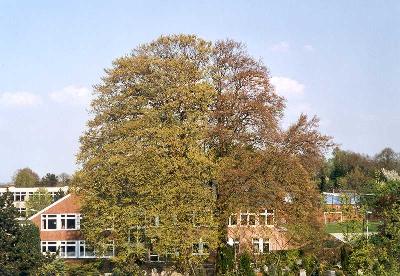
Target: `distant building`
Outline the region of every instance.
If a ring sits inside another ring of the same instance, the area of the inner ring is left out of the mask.
[[[25,201],[31,196],[39,189],[46,189],[48,193],[52,196],[54,202],[55,200],[57,192],[61,189],[65,193],[69,192],[68,191],[68,186],[58,187],[21,187],[10,186],[6,187],[0,187],[0,196],[7,192],[7,190],[13,194],[13,199],[14,205],[18,210],[20,214],[21,219],[26,217],[26,210]]]
[[[325,206],[324,207],[324,213],[323,215],[324,223],[338,222],[342,222],[350,219],[359,218],[359,210],[360,196],[353,192],[330,193],[324,192],[323,194]]]

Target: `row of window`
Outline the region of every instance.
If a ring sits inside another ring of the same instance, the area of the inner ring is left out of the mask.
[[[35,193],[33,192],[27,192],[15,191],[17,192],[13,192],[14,202],[21,202],[25,201],[28,197],[33,195]],[[56,196],[57,192],[51,191],[52,192],[47,192],[52,196],[53,200],[53,202],[56,198]],[[3,193],[4,192],[0,192],[0,197]],[[34,192],[37,193],[40,197],[40,193]]]
[[[41,217],[41,229],[44,230],[50,231],[59,230],[78,230],[80,229],[80,225],[81,215],[79,214],[42,214]]]
[[[58,254],[59,257],[64,258],[97,258],[96,253],[94,249],[83,240],[77,240],[73,241],[41,241],[41,249],[43,254],[49,253],[52,254]],[[102,257],[110,257],[114,256],[114,247],[111,243]]]
[[[254,254],[261,254],[270,252],[271,248],[270,247],[270,240],[261,238],[252,238],[252,249]],[[193,244],[192,249],[192,255],[209,255],[209,247],[207,243],[201,241],[198,243]],[[177,252],[173,253],[159,254],[150,251],[149,256],[149,262],[166,262],[170,260],[172,255],[177,254]],[[236,248],[237,252],[239,252],[239,248],[240,244],[238,239],[231,239],[227,243]]]
[[[149,262],[167,262],[171,261],[173,256],[175,255],[175,256],[179,255],[179,251],[165,253],[163,254],[159,254],[149,249],[149,253],[148,258]],[[196,243],[192,245],[192,255],[196,256],[207,255],[209,254],[209,247],[207,243],[201,241],[198,243]]]
[[[275,216],[274,214],[274,210],[266,210],[262,213],[257,214],[255,213],[248,213],[250,212],[236,214],[236,213],[230,215],[228,222],[228,226],[232,227],[237,225],[244,226],[270,226],[274,225]]]
[[[270,245],[270,241],[269,239],[259,238],[252,238],[252,249],[254,254],[261,254],[269,252],[271,250]],[[230,238],[228,242],[228,244],[234,247],[237,253],[238,252],[240,251],[240,243],[238,239],[234,239]]]

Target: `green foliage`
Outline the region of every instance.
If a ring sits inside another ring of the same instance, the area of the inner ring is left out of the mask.
[[[63,192],[65,191],[60,188],[56,193],[54,197],[54,201],[56,201],[64,197],[66,194],[67,193]]]
[[[158,41],[139,47],[132,55],[116,60],[101,84],[96,87],[97,98],[93,103],[94,118],[90,123],[89,131],[81,138],[82,148],[79,158],[83,168],[78,175],[78,182],[83,201],[82,211],[84,216],[82,224],[86,237],[98,247],[102,247],[110,241],[101,234],[106,228],[112,228],[112,235],[120,249],[118,258],[121,262],[134,256],[139,261],[143,252],[142,241],[132,239],[128,244],[128,236],[138,229],[145,227],[146,247],[163,254],[168,253],[186,270],[192,265],[205,259],[207,255],[192,255],[193,244],[203,241],[211,248],[216,248],[216,224],[213,214],[215,198],[209,184],[213,175],[213,165],[212,158],[204,147],[208,117],[207,111],[214,93],[210,86],[203,81],[205,67],[208,61],[207,54],[211,51],[209,43],[191,36],[161,37]],[[161,224],[153,228],[156,219]],[[121,87],[120,81],[127,83]]]
[[[72,276],[95,276],[100,275],[100,273],[96,263],[80,263],[76,264],[70,264],[66,265],[66,269],[67,275]]]
[[[35,192],[34,191],[33,195],[29,196],[25,203],[26,208],[26,212],[28,217],[38,212],[51,204],[53,201],[51,194],[44,188],[40,188]]]
[[[239,275],[242,276],[255,276],[255,274],[254,270],[251,265],[252,261],[252,260],[251,256],[247,253],[244,253],[240,255],[239,260]]]
[[[219,267],[217,267],[219,274],[224,275],[229,275],[229,273],[233,273],[236,269],[235,251],[233,246],[225,245],[220,248],[220,249],[218,253],[217,266]]]
[[[59,184],[59,180],[57,176],[55,174],[51,173],[47,173],[45,176],[44,175],[40,181],[40,186],[47,187],[54,187],[58,185]]]
[[[40,245],[39,230],[35,225],[31,224],[20,225],[17,219],[18,215],[18,211],[12,206],[13,197],[11,193],[8,192],[0,196],[0,275],[29,275],[34,273],[44,260],[42,253],[41,255]]]
[[[19,169],[15,174],[13,178],[13,182],[16,187],[33,187],[37,186],[39,182],[39,178],[38,174],[33,171],[29,168],[22,168],[24,169]]]
[[[41,251],[40,244],[40,235],[39,230],[37,226],[31,223],[27,222],[26,224],[20,226],[21,228],[20,235],[17,243],[14,249],[18,254],[20,260],[18,261],[19,265],[20,275],[29,275],[34,269],[38,267],[44,262],[44,258]]]
[[[130,54],[114,61],[112,68],[107,69],[101,83],[95,86],[95,97],[92,103],[92,118],[88,123],[88,130],[81,138],[81,149],[77,160],[82,167],[73,182],[82,199],[82,227],[85,237],[101,252],[113,238],[117,247],[116,260],[120,263],[139,263],[149,251],[167,254],[181,271],[192,271],[208,258],[208,252],[192,252],[200,241],[206,251],[215,250],[225,242],[226,221],[228,213],[243,209],[275,208],[283,219],[291,241],[303,243],[318,236],[321,225],[316,216],[320,207],[320,197],[311,178],[322,162],[324,150],[331,145],[330,138],[318,132],[318,119],[301,115],[298,120],[286,130],[280,128],[284,107],[284,99],[275,93],[270,83],[268,70],[263,64],[250,56],[242,44],[231,40],[209,42],[191,35],[162,36],[151,43],[141,45]],[[291,204],[283,203],[290,192]]]
[[[42,276],[66,276],[67,274],[67,269],[65,263],[63,259],[57,259],[59,258],[55,259],[50,262],[46,263],[38,269],[37,274],[35,275]]]

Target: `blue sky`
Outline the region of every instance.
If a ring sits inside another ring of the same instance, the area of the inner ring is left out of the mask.
[[[127,53],[138,44],[150,41],[163,34],[182,33],[196,34],[208,40],[231,38],[246,43],[251,54],[260,59],[268,66],[279,94],[286,95],[288,108],[285,123],[292,122],[301,111],[321,118],[321,131],[334,137],[336,142],[346,149],[373,154],[388,146],[400,152],[400,90],[400,1],[161,1],[25,1],[1,0],[0,8],[0,182],[9,182],[16,169],[28,166],[42,175],[48,172],[60,173],[64,172],[71,173],[76,169],[75,158],[79,145],[78,139],[83,130],[88,117],[87,110],[92,85],[98,83],[104,68],[109,67],[113,59]]]

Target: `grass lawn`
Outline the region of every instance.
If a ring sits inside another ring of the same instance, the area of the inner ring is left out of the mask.
[[[328,223],[325,225],[325,229],[327,233],[340,233],[347,232],[347,231],[351,233],[362,233],[362,223],[350,225],[349,223],[344,222],[342,223]],[[377,227],[378,229],[379,222],[369,222],[368,225],[368,231],[371,232],[377,232]],[[366,232],[366,228],[365,227],[364,232]],[[347,228],[348,226],[348,230],[346,230]]]

